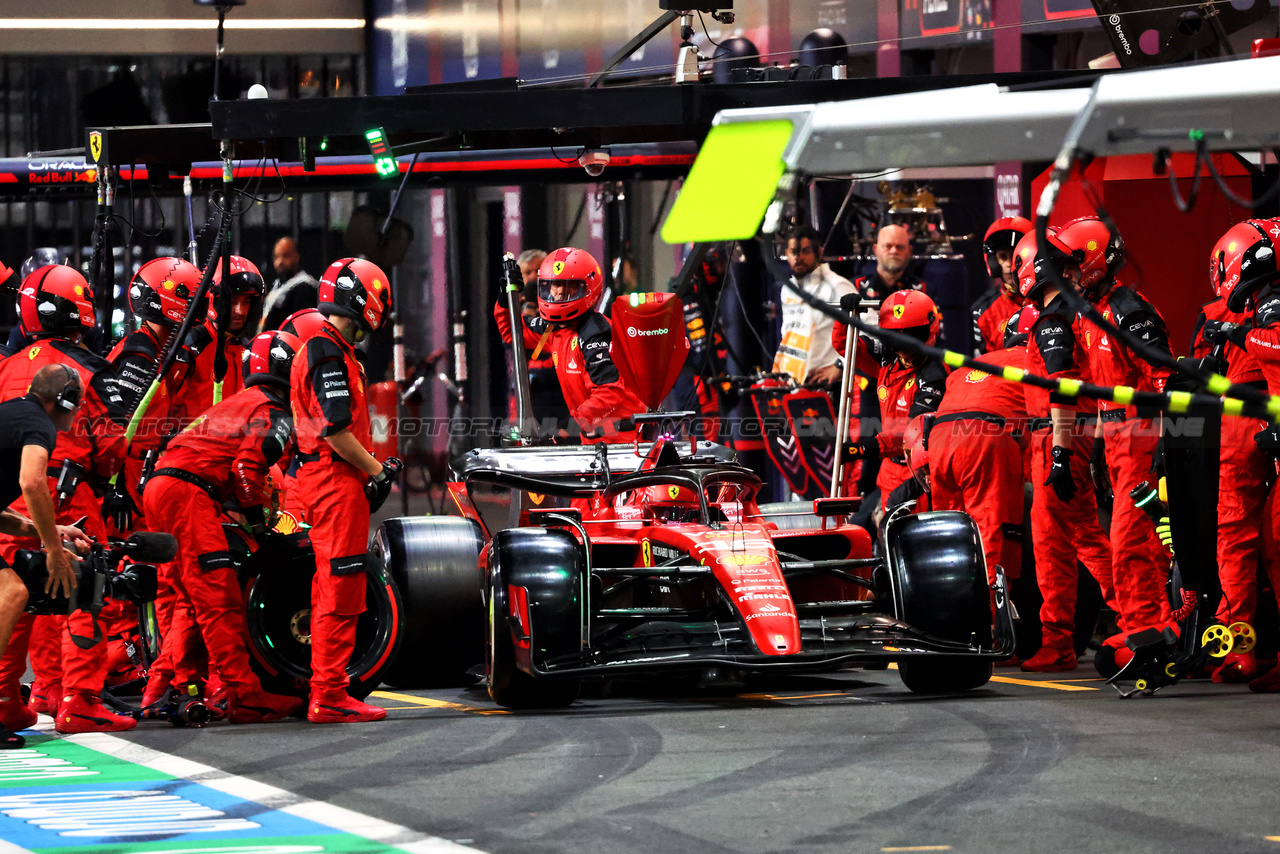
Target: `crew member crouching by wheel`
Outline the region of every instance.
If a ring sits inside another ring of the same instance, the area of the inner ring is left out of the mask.
[[[82,274],[69,266],[51,265],[35,269],[23,282],[17,301],[23,325],[34,341],[0,366],[0,400],[24,395],[44,368],[52,365],[74,372],[84,392],[72,428],[61,436],[47,463],[47,493],[53,500],[57,524],[69,525],[84,517],[84,530],[90,539],[105,543],[107,534],[90,481],[104,482],[121,469],[125,452],[124,429],[125,414],[110,364],[81,345],[82,336],[94,328],[93,294]],[[92,641],[98,635],[92,615],[80,610],[72,615],[23,616],[0,666],[0,708],[13,708],[29,651],[34,679],[31,695],[31,710],[53,715],[61,732],[112,731],[132,727],[132,720],[111,714],[97,702],[107,673],[107,643]],[[9,559],[18,548],[39,548],[38,542],[0,536],[0,551]],[[97,617],[100,624],[109,625],[123,613],[119,603],[110,602]],[[66,716],[57,713],[64,698],[72,703]],[[33,511],[24,501],[14,508],[22,512]]]
[[[266,693],[251,668],[245,644],[246,628],[238,580],[221,522],[223,504],[234,498],[255,534],[265,531],[264,493],[268,472],[293,446],[289,405],[291,365],[301,343],[291,334],[276,332],[258,335],[247,352],[243,369],[245,389],[210,409],[170,442],[144,492],[145,512],[151,528],[172,534],[180,544],[171,579],[176,596],[188,607],[176,609],[163,656],[172,660],[190,656],[190,649],[177,648],[194,638],[189,628],[178,623],[193,613],[210,660],[226,689],[227,715],[232,723],[266,722],[301,713],[303,700]],[[164,698],[173,670],[158,663],[153,670],[144,704]]]
[[[301,467],[297,479],[311,529],[316,565],[312,594],[312,674],[307,719],[316,723],[376,721],[385,717],[385,710],[349,697],[346,667],[353,653],[357,620],[366,607],[365,559],[371,513],[385,501],[401,462],[394,457],[381,464],[369,451],[372,441],[365,376],[352,344],[383,326],[392,304],[389,279],[378,266],[365,260],[346,258],[331,264],[319,283],[319,311],[327,321],[304,345],[291,370],[291,394]]]
[[[568,247],[554,250],[543,262],[538,277],[538,317],[524,317],[523,334],[525,345],[534,351],[533,359],[550,349],[564,397],[572,416],[585,437],[602,436],[608,441],[630,441],[635,433],[628,425],[632,416],[645,411],[646,407],[624,384],[611,355],[612,329],[608,320],[595,308],[603,292],[603,276],[596,260],[584,250]],[[511,342],[511,320],[504,309],[494,313],[504,342]]]

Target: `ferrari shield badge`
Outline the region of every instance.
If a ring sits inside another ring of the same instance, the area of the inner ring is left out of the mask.
[[[102,152],[102,134],[98,131],[91,131],[89,137],[89,147],[91,158],[95,163],[100,160]]]

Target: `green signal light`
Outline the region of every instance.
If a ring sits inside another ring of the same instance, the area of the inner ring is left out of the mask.
[[[365,135],[374,161],[375,169],[382,178],[399,174],[399,167],[386,141],[385,133],[381,128],[368,130]]]

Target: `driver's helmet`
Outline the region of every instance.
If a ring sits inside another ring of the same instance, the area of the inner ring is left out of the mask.
[[[641,505],[658,520],[676,522],[691,521],[689,514],[701,510],[697,494],[689,488],[673,484],[649,486],[642,490]]]

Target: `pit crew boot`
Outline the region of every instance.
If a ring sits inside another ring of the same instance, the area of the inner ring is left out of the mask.
[[[1025,672],[1051,673],[1073,671],[1077,669],[1078,665],[1075,653],[1072,649],[1060,650],[1043,645],[1036,654],[1021,664],[1021,670]]]
[[[61,733],[110,732],[130,730],[136,726],[137,721],[132,718],[115,714],[104,707],[99,696],[86,692],[74,692],[63,697],[59,707],[54,729]]]
[[[301,698],[272,694],[260,689],[252,690],[228,696],[227,715],[232,724],[242,724],[263,723],[281,720],[288,717],[301,717],[308,704]]]
[[[1275,693],[1280,692],[1280,662],[1276,666],[1264,674],[1250,681],[1248,686],[1250,691],[1257,693]]]
[[[34,725],[38,719],[38,714],[30,709],[18,690],[6,690],[0,697],[0,728],[16,731],[26,729]]]
[[[1253,681],[1258,675],[1258,668],[1254,653],[1229,653],[1225,658],[1222,664],[1213,672],[1211,680],[1216,683],[1243,683]]]
[[[342,690],[337,691],[315,692],[311,694],[307,709],[307,720],[313,723],[342,723],[378,721],[386,717],[385,709],[358,701],[348,695]]]
[[[7,749],[22,749],[25,745],[25,738],[0,726],[0,750]]]
[[[171,674],[157,671],[153,671],[149,679],[141,699],[141,708],[145,710],[154,707],[168,699],[170,694],[170,678]]]
[[[61,683],[43,683],[38,680],[32,683],[28,707],[34,712],[46,714],[52,717],[56,717],[58,706],[63,692]]]

